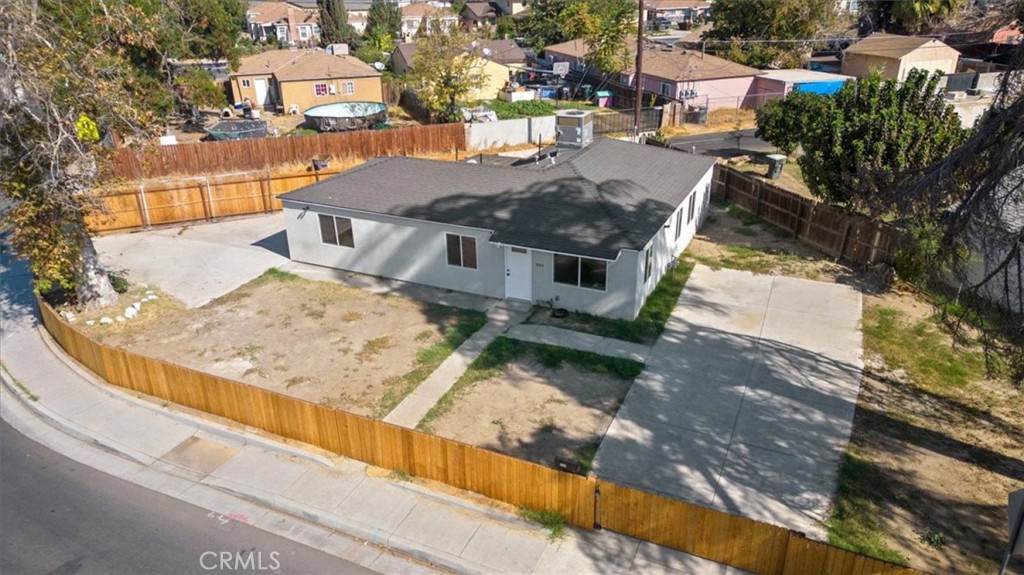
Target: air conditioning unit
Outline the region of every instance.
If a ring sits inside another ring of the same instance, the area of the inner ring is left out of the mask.
[[[330,95],[335,95],[336,93],[336,86],[332,84],[328,86],[328,91]]]

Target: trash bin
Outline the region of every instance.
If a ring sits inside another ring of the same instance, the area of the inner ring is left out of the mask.
[[[593,90],[593,86],[589,84],[581,84],[582,95],[584,100],[590,100]]]
[[[769,167],[767,177],[770,179],[777,179],[781,176],[784,165],[787,159],[787,156],[780,154],[769,154],[767,157]]]

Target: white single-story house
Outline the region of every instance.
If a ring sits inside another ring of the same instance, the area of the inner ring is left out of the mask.
[[[612,318],[635,319],[655,286],[693,237],[707,213],[714,159],[604,138],[554,164],[544,162],[518,168],[398,157],[380,158],[326,180],[282,195],[290,257],[297,261],[498,298],[538,302]]]

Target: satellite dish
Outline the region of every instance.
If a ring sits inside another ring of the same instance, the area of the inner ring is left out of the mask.
[[[489,58],[492,53],[492,49],[486,47],[482,49],[482,53],[485,58]]]
[[[386,67],[384,63],[377,61],[379,62],[374,62],[373,67],[378,71],[383,71]]]

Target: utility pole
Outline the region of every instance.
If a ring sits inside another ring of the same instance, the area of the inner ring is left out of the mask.
[[[642,82],[642,64],[644,41],[644,31],[645,27],[644,10],[644,0],[639,0],[637,38],[635,68],[634,80],[636,84],[636,88],[634,106],[634,133],[638,144],[640,140],[640,124],[641,106],[643,93]]]

